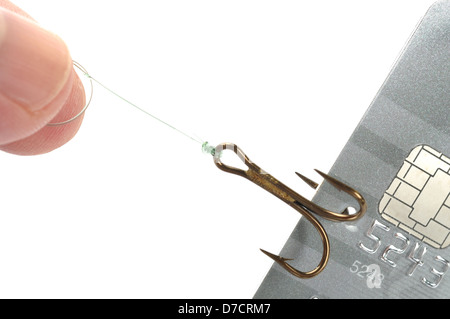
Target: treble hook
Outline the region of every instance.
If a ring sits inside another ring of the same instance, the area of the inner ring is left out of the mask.
[[[352,221],[362,217],[367,209],[367,205],[365,200],[361,194],[347,185],[328,175],[317,170],[320,175],[334,187],[347,193],[356,199],[359,204],[360,208],[358,212],[350,215],[346,209],[341,213],[336,213],[321,207],[300,195],[285,185],[263,170],[249,159],[246,155],[237,145],[230,143],[221,143],[215,149],[214,156],[214,162],[218,168],[226,172],[238,175],[247,179],[258,185],[283,201],[303,215],[317,230],[321,238],[323,245],[323,251],[322,258],[317,267],[310,271],[305,272],[298,270],[287,263],[290,259],[273,254],[261,249],[261,251],[271,258],[290,273],[295,276],[302,278],[310,278],[316,276],[326,267],[330,254],[330,246],[328,236],[325,230],[321,224],[312,214],[313,213],[330,220],[335,221]],[[241,159],[248,168],[248,170],[244,170],[226,165],[221,161],[220,155],[223,150],[231,150]],[[295,173],[312,187],[317,188],[318,184],[310,180],[298,173]]]

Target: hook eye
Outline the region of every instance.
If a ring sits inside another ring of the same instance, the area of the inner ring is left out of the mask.
[[[253,168],[254,164],[250,161],[246,155],[237,145],[230,143],[223,143],[216,146],[216,151],[214,157],[214,162],[217,167],[222,170],[226,172],[238,175],[247,178],[247,171],[239,168],[227,165],[222,162],[222,155],[223,151],[228,150],[233,151],[238,157],[249,169]]]

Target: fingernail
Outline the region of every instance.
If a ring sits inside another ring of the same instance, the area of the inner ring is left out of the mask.
[[[0,8],[0,94],[20,106],[32,112],[40,110],[56,97],[68,79],[72,68],[70,55],[66,46],[62,40],[54,34],[45,30],[33,22],[12,12]]]

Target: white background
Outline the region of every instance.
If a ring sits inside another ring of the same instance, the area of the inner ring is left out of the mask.
[[[212,143],[233,142],[239,145],[254,162],[292,188],[310,197],[314,194],[293,173],[299,171],[318,180],[312,169],[329,170],[383,82],[410,35],[433,1],[390,0],[366,1],[116,1],[84,0],[72,1],[16,0],[17,4],[30,13],[40,24],[61,36],[69,46],[73,58],[82,64],[93,76],[143,108],[186,131]],[[273,263],[258,248],[278,253],[298,221],[298,213],[250,182],[218,170],[209,156],[202,154],[200,146],[127,105],[96,85],[94,97],[79,134],[67,145],[49,154],[36,157],[19,157],[1,153],[0,214],[0,297],[67,298],[251,298]]]

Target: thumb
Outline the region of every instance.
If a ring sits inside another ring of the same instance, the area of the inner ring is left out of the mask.
[[[49,122],[60,111],[71,92],[74,79],[72,71],[72,61],[66,45],[59,37],[43,29],[30,20],[0,7],[0,145],[11,143],[25,138],[37,132]]]

